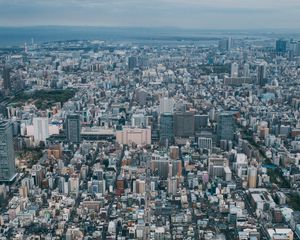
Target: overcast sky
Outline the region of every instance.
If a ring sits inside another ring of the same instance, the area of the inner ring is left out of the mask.
[[[116,26],[163,27],[169,26],[174,27],[207,29],[211,28],[216,29],[247,29],[280,28],[299,29],[300,17],[300,0],[0,0],[0,26],[26,26],[49,25],[63,25]]]

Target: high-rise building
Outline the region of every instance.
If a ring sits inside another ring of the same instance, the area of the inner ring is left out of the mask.
[[[207,114],[205,115],[195,115],[195,131],[197,132],[204,128],[206,128],[208,125],[208,116]]]
[[[298,41],[295,45],[295,56],[300,56],[300,41]]]
[[[232,141],[234,138],[235,124],[234,120],[233,113],[229,112],[223,112],[218,115],[217,129],[217,136],[219,141],[223,140]]]
[[[266,81],[266,74],[267,76],[266,72],[267,74],[266,67],[266,63],[262,63],[262,64],[258,66],[257,71],[257,83],[261,86],[265,85]]]
[[[219,50],[224,51],[230,51],[232,44],[232,40],[230,37],[226,39],[221,39],[218,44]]]
[[[72,143],[80,143],[81,141],[81,131],[80,116],[76,114],[70,114],[72,115],[68,115],[66,119],[66,132],[67,140]]]
[[[257,168],[254,166],[250,166],[248,169],[248,187],[251,188],[256,188],[257,186]]]
[[[133,56],[130,56],[128,59],[128,68],[130,71],[135,70],[133,69],[137,67],[137,57]]]
[[[237,78],[238,77],[239,69],[239,65],[235,62],[231,64],[231,78]]]
[[[287,41],[282,39],[280,39],[276,41],[276,52],[283,53],[287,51]]]
[[[160,144],[167,146],[173,143],[174,141],[174,119],[172,114],[170,113],[165,113],[160,115]]]
[[[193,112],[178,112],[174,113],[174,132],[175,136],[182,137],[190,137],[194,136],[195,132],[195,116]]]
[[[14,178],[16,174],[15,169],[15,155],[13,143],[13,133],[12,126],[11,122],[2,120],[0,122],[0,181],[12,181]]]
[[[250,77],[250,65],[247,63],[244,64],[243,73],[243,77],[248,78]]]
[[[10,74],[10,70],[9,68],[5,66],[3,70],[3,86],[5,90],[10,90],[11,88],[11,83]]]
[[[47,138],[49,137],[49,122],[47,117],[35,117],[37,118],[33,118],[34,137],[34,141],[36,145],[40,144],[40,142],[44,142],[45,143]]]
[[[174,109],[174,104],[175,104],[173,99],[172,98],[162,97],[161,99],[160,97],[159,112],[160,114],[165,113],[173,113]]]

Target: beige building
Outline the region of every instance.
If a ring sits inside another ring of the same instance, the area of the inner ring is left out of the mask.
[[[119,144],[123,144],[132,145],[130,144],[144,145],[151,144],[151,129],[150,127],[144,128],[138,128],[124,127],[123,130],[119,131],[116,132],[116,139]]]

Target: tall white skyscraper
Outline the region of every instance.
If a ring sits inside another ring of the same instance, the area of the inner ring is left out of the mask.
[[[46,140],[49,136],[49,123],[48,118],[42,117],[35,117],[37,118],[33,118],[34,136],[34,140],[35,144],[39,144],[41,141],[46,142]]]
[[[161,100],[160,101],[159,110],[160,114],[167,113],[173,113],[174,109],[174,99],[172,98],[163,97],[159,99]]]
[[[239,65],[235,62],[231,64],[231,77],[233,78],[237,78],[238,76]]]
[[[248,63],[246,63],[244,64],[243,73],[243,77],[247,78],[250,77],[250,67]]]

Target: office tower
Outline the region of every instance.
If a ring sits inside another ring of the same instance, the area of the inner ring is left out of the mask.
[[[137,57],[131,56],[128,58],[128,68],[130,71],[135,70],[133,69],[137,67]]]
[[[177,160],[171,160],[172,170],[172,175],[171,173],[168,175],[173,176],[181,176],[182,174],[182,161],[179,159],[175,159]]]
[[[174,135],[180,137],[190,137],[194,136],[195,130],[195,116],[193,112],[177,112],[175,113],[174,114]]]
[[[5,90],[10,90],[11,88],[11,83],[10,74],[10,70],[9,68],[5,66],[3,70],[3,86]]]
[[[15,155],[13,143],[13,133],[12,126],[11,122],[2,120],[0,120],[0,181],[12,181],[16,174],[15,169]]]
[[[220,40],[219,41],[218,46],[219,50],[223,51],[227,51],[228,49],[228,40],[226,39],[222,39]]]
[[[262,63],[262,64],[258,66],[257,71],[257,82],[260,86],[264,86],[266,82],[266,63]]]
[[[81,141],[81,131],[80,116],[75,114],[70,114],[72,115],[68,115],[66,119],[66,132],[67,140],[72,143],[80,143]]]
[[[177,146],[170,146],[170,158],[175,160],[178,159],[179,159],[179,147]]]
[[[174,105],[175,103],[173,99],[172,98],[162,97],[161,99],[160,97],[159,112],[160,114],[165,113],[173,113],[174,109]]]
[[[218,46],[219,48],[219,50],[224,51],[230,51],[232,44],[232,40],[230,37],[226,39],[223,39],[219,40]]]
[[[281,53],[283,53],[287,51],[287,41],[282,39],[280,39],[276,41],[276,52]]]
[[[140,194],[144,194],[146,189],[146,184],[145,180],[137,179],[136,182],[136,192]]]
[[[298,41],[295,45],[295,56],[300,56],[300,41]]]
[[[174,122],[173,115],[170,113],[163,113],[165,114],[161,114],[160,119],[160,144],[167,146],[173,143],[174,141]]]
[[[46,140],[49,136],[49,123],[48,118],[40,117],[35,117],[37,118],[33,118],[34,137],[34,141],[36,145],[40,144],[40,142],[42,142],[46,143]]]
[[[238,76],[239,69],[239,65],[235,62],[231,64],[231,78],[237,78]]]
[[[195,131],[197,132],[204,128],[206,128],[208,125],[208,115],[195,115]]]
[[[248,78],[250,77],[250,65],[247,63],[244,64],[243,73],[243,77]]]
[[[256,188],[257,186],[257,168],[255,166],[252,166],[248,167],[248,187],[251,188]]]
[[[233,114],[230,112],[223,112],[219,114],[217,124],[217,136],[219,141],[223,140],[232,141],[234,138],[235,124]]]
[[[141,67],[147,67],[149,65],[149,61],[148,57],[144,56],[140,56],[138,59],[138,66]]]
[[[204,149],[211,150],[212,148],[212,139],[210,138],[203,137],[199,137],[198,140],[198,145],[199,149]]]

